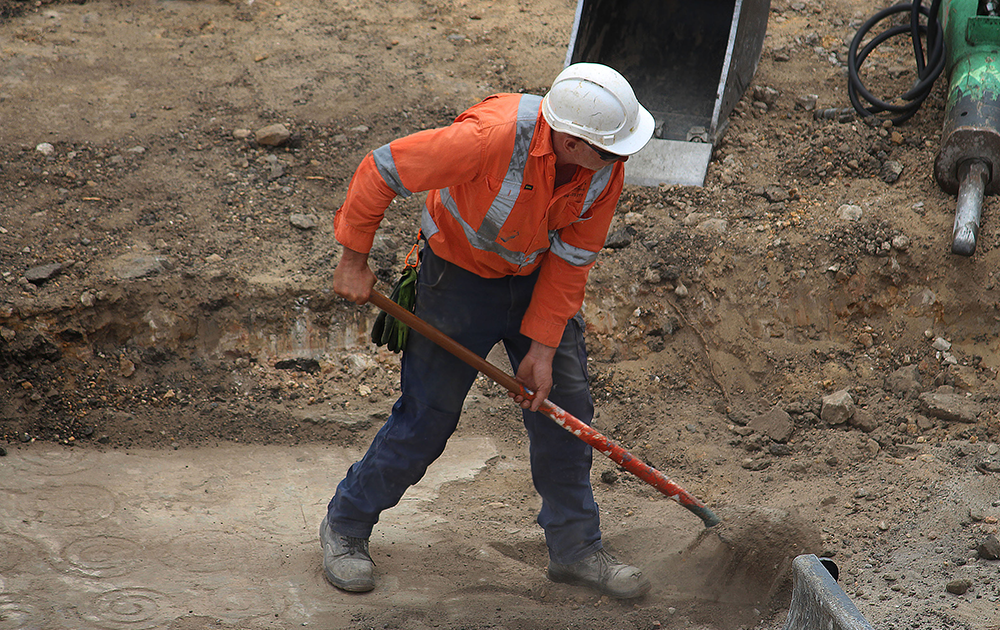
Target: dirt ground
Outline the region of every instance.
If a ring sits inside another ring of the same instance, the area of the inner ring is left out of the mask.
[[[194,448],[228,442],[283,445],[334,444],[363,448],[385,418],[398,388],[398,357],[366,342],[375,311],[340,301],[328,288],[339,253],[331,224],[352,172],[366,152],[400,135],[446,123],[490,92],[543,92],[564,61],[576,3],[569,0],[305,0],[0,2],[0,440],[8,451],[52,441],[77,449]],[[391,609],[357,618],[355,628],[780,628],[788,605],[787,560],[802,551],[830,557],[840,566],[840,583],[875,628],[1000,628],[1000,566],[990,551],[1000,515],[998,245],[995,199],[987,199],[978,251],[969,259],[949,253],[955,198],[939,189],[932,174],[944,115],[944,79],[912,120],[896,128],[814,117],[810,107],[847,107],[845,51],[859,24],[879,8],[864,0],[773,0],[761,65],[713,155],[705,187],[626,187],[612,231],[622,238],[601,253],[585,305],[598,428],[726,516],[753,508],[777,517],[752,531],[755,558],[778,571],[762,592],[731,607],[725,577],[681,597],[656,590],[640,602],[619,603],[575,591],[534,594],[503,610],[466,609],[437,618],[432,604],[413,618]],[[635,562],[659,558],[654,526],[700,528],[698,519],[602,458],[594,473],[610,547]],[[445,514],[531,528],[535,501],[528,477],[504,475],[501,467],[441,494]],[[460,434],[490,436],[510,462],[527,458],[517,412],[496,386],[482,380],[471,393]],[[393,281],[416,235],[420,197],[392,205],[372,258],[382,280]],[[881,48],[867,72],[879,88],[908,87],[914,67],[908,43]],[[646,568],[661,586],[694,579],[670,561]],[[280,146],[262,144],[254,132],[280,122],[292,135]],[[469,575],[472,557],[435,552],[433,563],[455,562],[455,575]],[[544,554],[529,548],[527,560],[542,570]],[[649,522],[653,503],[663,520]]]

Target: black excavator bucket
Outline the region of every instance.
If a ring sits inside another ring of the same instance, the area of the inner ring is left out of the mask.
[[[756,72],[766,32],[770,0],[579,0],[566,63],[595,62],[614,67],[630,81],[640,102],[654,115],[657,125],[653,141],[626,163],[626,182],[653,187],[661,184],[703,185],[713,146],[727,129],[729,116]]]

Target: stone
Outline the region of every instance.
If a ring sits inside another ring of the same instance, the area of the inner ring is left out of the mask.
[[[929,416],[945,420],[966,423],[975,423],[982,410],[982,406],[978,403],[965,395],[950,393],[929,392],[919,395],[919,401],[922,408]]]
[[[776,456],[789,456],[793,453],[791,447],[786,444],[775,443],[770,446],[768,450],[769,454]]]
[[[779,407],[774,407],[770,411],[751,420],[748,426],[755,431],[763,434],[772,440],[779,443],[787,443],[791,437],[795,427],[788,413]]]
[[[110,271],[116,277],[125,280],[132,280],[155,275],[164,270],[162,259],[156,256],[133,252],[125,254],[110,262]]]
[[[742,461],[741,464],[742,468],[753,471],[760,471],[766,469],[772,464],[771,460],[764,458],[759,459],[747,458]]]
[[[955,387],[962,390],[969,391],[975,390],[979,386],[979,381],[976,369],[971,366],[957,365],[953,365],[950,369]]]
[[[624,228],[611,233],[606,240],[604,247],[612,249],[623,249],[631,245],[633,238],[630,228]]]
[[[806,111],[813,111],[816,109],[818,102],[818,95],[814,94],[805,94],[797,97],[796,100],[796,106]]]
[[[950,350],[952,345],[949,341],[941,337],[938,337],[933,340],[932,345],[933,348],[938,351],[945,352]]]
[[[728,223],[725,219],[717,218],[710,218],[697,225],[698,229],[707,232],[715,233],[720,235],[725,234],[728,228]]]
[[[857,408],[852,416],[849,420],[850,425],[866,433],[869,433],[875,430],[878,426],[877,420],[873,414],[864,409]]]
[[[886,377],[885,382],[885,388],[906,398],[916,398],[922,391],[919,369],[917,365],[907,365],[897,369]]]
[[[131,377],[135,373],[136,369],[134,364],[131,360],[126,357],[122,356],[119,361],[119,371],[120,375],[126,378]]]
[[[987,560],[1000,560],[1000,541],[995,534],[990,534],[977,548],[979,558]]]
[[[903,164],[895,160],[889,160],[883,165],[881,175],[883,181],[890,184],[895,183],[899,179],[903,172],[904,168]]]
[[[838,425],[847,422],[854,414],[855,410],[853,398],[847,390],[841,390],[827,396],[823,397],[820,418],[825,422],[831,425]]]
[[[776,203],[788,201],[791,197],[788,191],[783,187],[775,185],[769,185],[764,187],[763,192],[763,196],[772,203]]]
[[[40,285],[58,275],[62,270],[62,265],[58,263],[51,263],[34,267],[27,270],[24,275],[25,279],[29,282],[36,285]]]
[[[848,221],[859,221],[863,214],[863,210],[860,206],[848,204],[843,204],[838,209],[838,217],[843,220]]]
[[[696,226],[702,222],[707,220],[712,217],[709,213],[703,212],[693,212],[686,215],[682,222],[686,226],[691,227]]]
[[[946,585],[947,592],[957,595],[964,595],[972,585],[972,581],[968,579],[958,579],[950,582]]]
[[[776,102],[780,95],[780,92],[774,88],[767,86],[755,85],[753,91],[754,100],[765,103],[769,107],[773,106]]]
[[[257,143],[266,146],[280,146],[286,143],[292,135],[284,124],[278,124],[270,125],[257,130],[254,135]]]
[[[310,230],[315,228],[318,223],[318,217],[313,214],[294,213],[290,215],[289,220],[292,226],[302,230]]]

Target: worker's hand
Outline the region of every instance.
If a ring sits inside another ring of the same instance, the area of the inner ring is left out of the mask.
[[[536,341],[532,341],[531,347],[519,366],[515,377],[518,383],[535,394],[532,399],[510,392],[509,396],[526,409],[537,411],[548,395],[552,387],[552,362],[557,348],[544,345]]]
[[[368,255],[349,249],[345,247],[334,273],[333,282],[333,289],[340,296],[359,304],[367,303],[376,280],[375,276],[368,265]]]

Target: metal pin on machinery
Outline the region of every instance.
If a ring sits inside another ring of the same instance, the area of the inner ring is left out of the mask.
[[[946,114],[940,150],[935,162],[934,175],[942,189],[958,196],[953,232],[952,253],[969,257],[975,252],[985,194],[1000,194],[1000,3],[996,0],[946,0],[942,6],[941,22],[944,29],[947,52],[947,65],[950,81]]]

